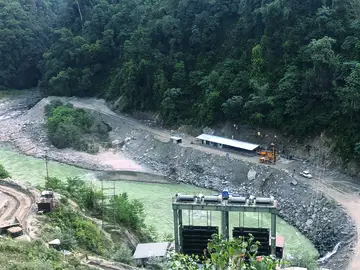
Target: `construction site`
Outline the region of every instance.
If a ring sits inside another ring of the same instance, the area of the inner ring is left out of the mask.
[[[283,259],[284,237],[276,233],[277,203],[274,197],[264,198],[251,196],[247,197],[231,194],[225,190],[214,196],[176,194],[172,199],[172,204],[174,223],[174,242],[149,243],[139,244],[133,254],[134,263],[141,267],[150,267],[152,262],[158,262],[165,261],[169,252],[174,251],[189,255],[203,255],[213,234],[220,234],[226,239],[238,237],[244,237],[245,240],[249,238],[249,234],[253,235],[255,240],[261,244],[256,256],[264,256],[273,255],[279,259]],[[30,241],[35,238],[36,229],[31,223],[34,216],[49,213],[56,207],[54,193],[51,189],[38,193],[33,189],[29,189],[14,182],[5,180],[0,183],[2,205],[1,212],[0,235],[6,235],[20,241]],[[255,213],[259,215],[271,215],[271,224],[270,228],[262,227],[244,227],[245,213]],[[86,259],[86,264],[105,269],[123,270],[136,268],[92,257]],[[189,216],[193,216],[193,211],[205,211],[207,218],[203,226],[193,226]],[[102,191],[108,191],[107,201],[116,191],[112,186],[113,181],[105,181],[102,185]],[[229,215],[237,215],[239,220],[238,226],[233,228],[230,236]],[[212,221],[212,216],[216,212],[221,212],[221,224],[217,224]],[[48,243],[49,248],[58,249],[60,242],[57,238]],[[103,208],[112,209],[112,205],[103,202]],[[189,221],[183,219],[183,212],[188,212]],[[111,226],[108,221],[106,227]],[[281,268],[285,270],[294,268]]]
[[[186,244],[191,235],[198,231],[207,235],[211,232],[225,232],[230,239],[233,235],[243,235],[250,231],[259,235],[264,244],[266,254],[273,254],[273,244],[275,240],[275,250],[291,245],[286,239],[281,239],[282,234],[271,235],[276,231],[270,227],[242,226],[242,213],[251,209],[260,209],[260,198],[269,199],[273,197],[274,201],[264,208],[276,202],[277,221],[280,218],[296,228],[311,241],[319,253],[319,259],[323,267],[334,270],[341,269],[358,270],[359,254],[357,232],[359,197],[353,191],[354,186],[349,182],[339,182],[327,171],[320,168],[319,161],[310,162],[291,158],[286,154],[278,139],[273,136],[261,143],[262,137],[253,132],[257,139],[236,140],[230,135],[221,137],[199,132],[194,135],[181,131],[170,131],[159,128],[155,128],[148,124],[111,111],[102,100],[71,98],[63,98],[65,102],[72,102],[74,106],[88,110],[101,115],[103,120],[113,126],[112,141],[124,142],[121,147],[113,147],[111,155],[105,150],[96,155],[90,155],[69,149],[61,151],[51,147],[48,152],[49,159],[86,168],[109,171],[112,176],[107,185],[109,196],[118,193],[113,186],[118,179],[117,175],[125,159],[148,169],[147,173],[153,174],[149,182],[156,178],[154,175],[162,175],[162,181],[168,179],[172,183],[184,183],[210,190],[222,191],[227,190],[230,198],[216,196],[216,201],[207,202],[208,198],[193,194],[190,201],[172,198],[173,193],[167,195],[169,207],[181,205],[184,216],[189,215],[189,208],[194,207],[195,211],[208,212],[209,218],[200,228],[190,222],[179,222],[178,233],[174,232],[174,238],[177,234],[179,239],[172,244],[165,242],[156,246],[161,250],[157,253],[161,258],[164,249],[173,248],[183,252],[190,249]],[[56,207],[50,196],[51,191],[33,196],[16,188],[10,192],[7,185],[1,185],[2,210],[1,221],[3,234],[9,234],[15,237],[20,234],[31,236],[34,230],[31,220],[33,215],[45,214]],[[10,141],[18,151],[30,156],[43,157],[47,145],[43,114],[44,107],[52,98],[42,100],[34,107],[16,118],[2,121],[3,131],[0,135],[1,141]],[[235,229],[226,227],[226,212],[231,217],[238,215],[240,219]],[[150,246],[141,246],[139,252],[134,254],[134,260],[143,261],[143,251]],[[221,213],[222,218],[219,224],[215,224],[213,211]],[[178,207],[176,208],[178,221],[181,220]],[[143,178],[140,174],[131,178]],[[20,125],[12,124],[15,119]],[[229,213],[228,209],[238,209]],[[204,245],[197,247],[198,252]],[[136,172],[139,167],[133,166]],[[11,167],[11,162],[6,165]]]

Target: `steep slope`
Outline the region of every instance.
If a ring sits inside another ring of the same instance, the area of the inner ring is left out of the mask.
[[[0,88],[28,88],[36,86],[41,75],[37,65],[49,43],[52,27],[54,23],[55,15],[57,8],[57,0],[53,1],[43,0],[28,0],[24,1],[11,0],[7,1],[0,1],[0,22],[1,27],[0,34]]]
[[[360,135],[356,131],[360,126],[359,110],[360,58],[358,51],[359,37],[359,2],[354,0],[338,1],[303,1],[295,0],[237,1],[233,0],[219,1],[168,0],[164,1],[133,1],[117,2],[98,0],[90,2],[67,2],[67,7],[62,15],[52,44],[40,64],[43,76],[40,86],[46,94],[76,96],[99,95],[114,100],[119,110],[150,110],[159,112],[165,124],[188,123],[204,125],[226,120],[254,125],[271,126],[296,135],[300,138],[327,130],[335,139],[335,143],[345,159],[354,157],[356,143],[360,141]]]

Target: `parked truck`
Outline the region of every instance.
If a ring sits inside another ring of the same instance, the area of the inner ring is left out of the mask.
[[[42,191],[40,199],[37,203],[38,209],[38,213],[45,213],[50,212],[53,210],[54,206],[54,197],[53,190],[51,189]]]

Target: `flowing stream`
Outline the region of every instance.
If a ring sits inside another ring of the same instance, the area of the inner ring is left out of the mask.
[[[191,194],[197,194],[201,193],[207,195],[218,193],[216,192],[190,185],[180,184],[161,184],[124,181],[119,181],[115,183],[116,193],[127,192],[131,199],[137,199],[143,202],[146,213],[146,224],[154,226],[160,237],[165,235],[173,233],[173,219],[171,207],[171,199],[176,193]],[[13,179],[27,182],[33,185],[44,184],[46,173],[44,160],[26,156],[4,147],[0,147],[0,162],[10,173]],[[285,237],[285,253],[291,255],[304,252],[312,256],[318,254],[312,243],[295,228],[279,218],[277,220],[277,233]],[[48,167],[50,176],[59,178],[64,180],[68,177],[73,177],[77,176],[92,183],[94,186],[100,186],[95,174],[91,171],[82,169],[76,167],[55,162],[49,162]],[[267,214],[253,214],[247,213],[244,215],[230,213],[230,220],[231,226],[237,226],[240,224],[246,226],[251,226],[270,227],[270,216]],[[203,225],[210,224],[210,215],[204,211],[199,211],[195,212],[190,217],[185,210],[183,218],[184,224]],[[216,225],[220,227],[220,214],[211,214],[211,225]],[[113,185],[109,181],[107,185]]]

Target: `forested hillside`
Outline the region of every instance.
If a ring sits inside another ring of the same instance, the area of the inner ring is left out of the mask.
[[[0,88],[29,88],[37,85],[40,78],[41,74],[37,66],[45,50],[48,46],[55,20],[55,14],[59,11],[60,6],[57,0],[0,0]]]
[[[18,56],[5,59],[4,63],[19,60],[23,65],[9,65],[18,72],[0,73],[9,80],[34,64],[36,57],[27,52],[40,52],[47,40],[42,35],[52,38],[38,66],[42,74],[40,86],[44,93],[53,95],[100,96],[114,101],[121,97],[120,103],[123,110],[150,110],[160,112],[165,124],[185,123],[207,125],[225,120],[274,127],[301,137],[324,131],[333,135],[341,151],[347,158],[353,157],[356,143],[360,141],[359,129],[360,123],[360,4],[358,0],[168,0],[121,1],[91,0],[64,0],[64,6],[58,13],[52,35],[46,35],[51,24],[44,24],[46,16],[51,17],[49,9],[44,18],[36,15],[38,22],[43,29],[37,42],[32,43],[36,50],[13,42],[13,47],[6,42],[9,53]],[[6,7],[19,18],[18,28],[32,21],[31,17],[21,18],[21,14],[3,2],[2,7]],[[26,4],[12,4],[27,13]],[[27,61],[21,62],[24,55]],[[44,4],[43,0],[34,2]],[[4,51],[1,46],[1,58]]]

